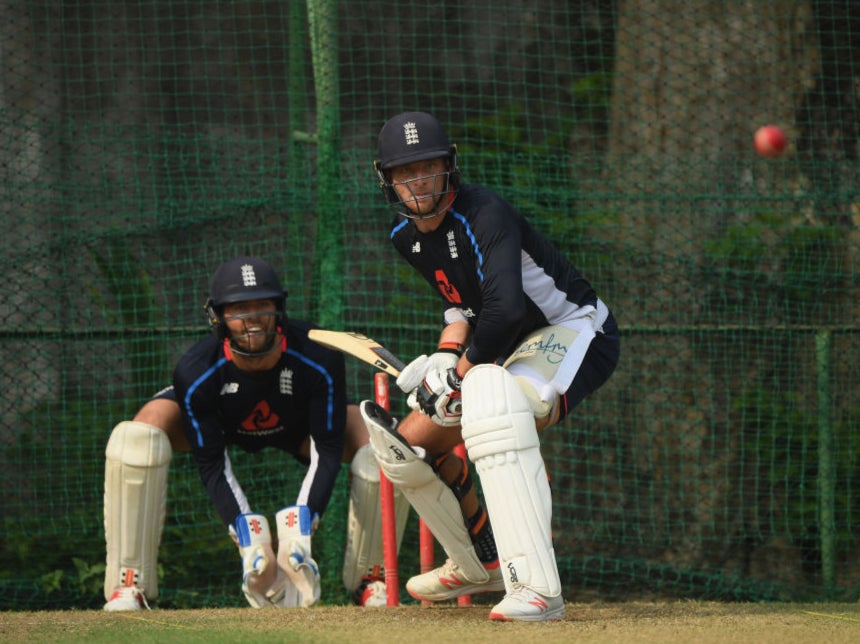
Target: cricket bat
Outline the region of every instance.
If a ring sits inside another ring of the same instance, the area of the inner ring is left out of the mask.
[[[371,338],[361,333],[318,329],[311,329],[308,333],[308,337],[319,344],[352,356],[377,368],[397,378],[406,364],[387,349]]]

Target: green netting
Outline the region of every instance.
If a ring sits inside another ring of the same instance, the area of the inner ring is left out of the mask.
[[[3,486],[0,609],[100,607],[104,554],[102,511],[104,448],[111,428],[167,382],[174,362],[207,329],[201,310],[210,273],[221,260],[242,253],[260,254],[276,266],[290,289],[290,315],[371,334],[406,359],[432,347],[438,324],[437,298],[398,260],[387,239],[389,219],[370,167],[377,131],[386,118],[405,109],[432,111],[447,125],[467,180],[486,183],[515,203],[575,261],[618,315],[623,335],[623,360],[609,384],[542,439],[554,493],[554,535],[568,599],[668,597],[756,600],[858,599],[860,595],[860,339],[857,332],[860,186],[860,9],[845,1],[583,0],[475,3],[390,0],[347,2],[32,0],[0,4],[0,187],[2,287],[0,301],[0,480]],[[178,453],[171,465],[167,524],[161,550],[161,606],[241,606],[239,560],[206,498],[189,456]],[[237,455],[232,462],[256,509],[270,514],[294,498],[301,475],[281,454]],[[346,602],[339,580],[347,497],[346,471],[317,540],[327,602]],[[752,133],[765,122],[782,126],[790,142],[785,155],[772,161],[754,154]],[[352,397],[371,397],[372,371],[349,360]],[[402,577],[418,570],[414,515],[402,560]]]

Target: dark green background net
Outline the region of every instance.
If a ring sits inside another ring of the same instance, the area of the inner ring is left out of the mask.
[[[396,1],[32,1],[0,3],[0,211],[4,225],[0,239],[0,479],[3,491],[0,609],[100,607],[104,559],[102,507],[105,444],[112,428],[170,380],[172,365],[207,329],[201,307],[214,266],[235,254],[258,254],[275,265],[290,290],[290,315],[372,335],[406,360],[433,348],[439,321],[437,297],[394,254],[387,237],[389,220],[371,168],[377,130],[399,110],[430,110],[449,127],[466,180],[486,183],[514,203],[579,266],[620,319],[623,359],[612,381],[541,439],[554,493],[554,537],[567,599],[672,597],[741,600],[857,599],[860,594],[860,386],[858,339],[860,11],[847,1],[594,0],[479,3]],[[167,524],[160,553],[161,607],[242,605],[239,558],[210,506],[188,454],[176,454],[170,469]],[[303,471],[280,453],[233,454],[235,470],[255,508],[269,515],[294,500]],[[348,601],[339,583],[347,493],[346,468],[315,544],[328,604]],[[769,161],[754,154],[752,133],[767,122],[782,126],[790,141],[785,156]],[[348,359],[351,396],[372,396],[372,369]],[[417,528],[412,515],[401,561],[401,578],[418,571]]]

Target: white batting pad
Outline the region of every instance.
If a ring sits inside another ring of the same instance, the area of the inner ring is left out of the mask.
[[[561,588],[551,536],[551,493],[540,448],[531,405],[513,377],[502,367],[487,364],[476,366],[468,372],[463,381],[463,414],[462,433],[466,448],[480,478],[508,592],[517,585],[524,585],[547,597],[560,596]]]
[[[104,507],[104,521],[106,545],[105,598],[109,599],[115,587],[122,585],[136,585],[150,601],[158,596],[157,556],[166,514],[167,480],[172,453],[169,440],[165,432],[154,426],[134,421],[124,421],[114,426],[106,447]]]
[[[364,577],[381,577],[384,566],[384,560],[379,489],[380,485],[379,466],[373,452],[372,447],[368,444],[359,449],[352,460],[350,471],[350,497],[348,515],[347,533],[343,569],[343,582],[346,589],[352,591],[359,587]],[[408,518],[409,501],[399,490],[394,490],[397,545],[398,553]]]
[[[448,556],[461,568],[468,579],[476,583],[481,583],[489,580],[489,574],[478,558],[464,521],[459,503],[450,489],[423,459],[423,450],[419,447],[411,448],[395,430],[396,423],[384,409],[369,401],[363,401],[360,408],[369,432],[371,445],[380,467],[395,488],[402,492],[442,546]]]

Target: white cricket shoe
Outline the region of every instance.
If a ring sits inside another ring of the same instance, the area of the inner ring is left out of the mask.
[[[560,620],[564,618],[565,612],[565,604],[562,596],[546,597],[524,586],[518,585],[507,596],[490,611],[489,619],[499,621],[539,621]]]
[[[353,594],[354,603],[359,606],[371,608],[374,607],[383,607],[387,606],[387,594],[385,582],[377,579],[366,579]]]
[[[135,586],[118,586],[114,590],[108,601],[103,608],[106,611],[135,611],[150,608],[143,592]]]
[[[406,589],[413,598],[425,601],[445,601],[464,595],[505,590],[504,580],[499,566],[486,569],[489,576],[488,580],[480,582],[471,581],[456,563],[449,558],[444,565],[426,573],[411,577],[406,584]]]

